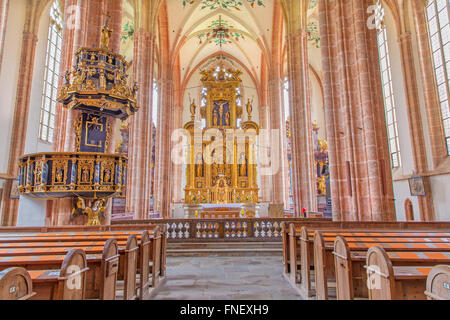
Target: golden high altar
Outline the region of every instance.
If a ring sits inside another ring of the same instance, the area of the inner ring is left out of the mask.
[[[219,67],[201,71],[203,87],[202,96],[202,103],[199,110],[203,125],[198,125],[199,121],[196,121],[197,107],[193,100],[190,107],[191,121],[185,124],[184,129],[190,133],[190,140],[187,147],[187,184],[185,188],[185,204],[198,204],[257,203],[259,190],[257,180],[256,145],[256,138],[259,134],[259,127],[252,119],[252,103],[249,98],[246,106],[247,120],[243,121],[243,108],[241,104],[241,70],[225,69],[220,65]]]

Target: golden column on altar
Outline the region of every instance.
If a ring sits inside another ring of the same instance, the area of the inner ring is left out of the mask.
[[[200,116],[206,125],[202,127],[195,121],[197,106],[193,100],[190,105],[191,119],[183,128],[190,133],[190,138],[187,148],[187,184],[185,188],[185,204],[196,204],[209,203],[216,204],[239,203],[257,203],[259,189],[257,181],[256,144],[256,139],[259,134],[259,127],[252,119],[252,103],[249,99],[246,105],[247,121],[243,121],[243,111],[241,89],[242,81],[240,77],[242,72],[238,70],[228,69],[219,66],[211,69],[201,71],[203,88],[202,93],[202,102],[200,108]]]

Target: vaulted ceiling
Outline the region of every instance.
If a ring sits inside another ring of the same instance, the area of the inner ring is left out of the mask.
[[[158,38],[158,50],[169,50],[172,66],[179,56],[181,82],[186,80],[192,72],[216,55],[222,53],[235,61],[246,69],[255,80],[259,83],[263,61],[270,61],[272,53],[273,30],[275,6],[280,4],[280,0],[196,0],[192,1],[178,0],[164,0],[162,4],[168,30],[168,38],[165,46]],[[212,25],[220,19],[235,36],[228,39],[227,43],[221,46],[214,41],[208,41],[206,35],[212,31]],[[311,23],[317,23],[317,0],[312,0],[308,14]],[[132,57],[132,41],[122,42],[122,50],[127,57]],[[126,5],[124,9],[124,25],[132,19],[132,6]],[[277,44],[282,51],[282,55],[286,55],[284,26],[281,37],[282,44]],[[309,43],[314,48],[314,40]],[[286,61],[284,56],[282,63]]]
[[[225,8],[221,7],[212,9],[204,6],[204,1],[195,1],[191,4],[183,5],[183,1],[172,1],[167,1],[167,7],[170,43],[170,50],[174,56],[179,52],[181,71],[181,79],[185,78],[191,71],[211,57],[221,52],[245,65],[255,78],[259,78],[261,67],[261,55],[270,55],[270,46],[271,42],[274,4],[274,0],[265,0],[261,2],[265,5],[252,5],[247,1],[241,1],[242,5],[237,8]],[[220,19],[228,26],[230,32],[240,35],[236,37],[231,37],[227,43],[221,46],[214,41],[206,41],[206,35],[212,31],[211,25]]]

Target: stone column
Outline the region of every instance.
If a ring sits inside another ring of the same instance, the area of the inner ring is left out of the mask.
[[[259,124],[261,129],[260,133],[264,132],[268,132],[270,129],[269,119],[268,92],[268,72],[266,67],[267,63],[263,54],[261,60],[261,69],[261,95],[259,103]],[[265,145],[263,146],[260,142],[259,149],[259,156],[261,165],[259,169],[259,173],[261,178],[260,193],[261,196],[260,201],[263,202],[270,202],[271,198],[271,179],[270,175],[265,174],[262,169],[266,168],[267,164],[262,162],[264,154],[266,154],[266,150],[263,150],[262,147],[266,148],[269,147]]]
[[[272,181],[272,190],[276,191],[272,193],[272,203],[276,205],[284,205],[284,176],[283,167],[285,166],[284,157],[285,152],[286,152],[284,135],[285,129],[285,125],[283,125],[284,119],[284,111],[282,108],[282,101],[281,97],[282,83],[278,72],[274,71],[269,77],[269,83],[268,87],[270,106],[270,124],[272,135],[276,135],[276,140],[271,139],[271,153],[270,151],[273,172],[271,177]]]
[[[93,46],[98,47],[100,43],[100,35],[101,29],[104,23],[105,15],[103,2],[98,0],[66,0],[64,4],[64,23],[63,42],[60,72],[61,76],[67,71],[71,71],[73,65],[75,52],[81,47]],[[57,107],[56,123],[61,124],[55,127],[55,140],[53,146],[54,152],[69,152],[75,150],[75,133],[73,127],[77,112],[64,109],[61,103]],[[49,201],[47,205],[47,215],[51,218],[46,222],[52,225],[65,225],[70,224],[70,217],[73,204],[71,199],[59,199],[61,200]],[[62,76],[59,83],[60,88],[63,83]],[[93,34],[93,29],[97,32],[95,36]],[[98,40],[94,40],[98,34]],[[108,209],[110,206],[110,202],[108,202]]]
[[[166,77],[160,80],[160,100],[161,98],[159,117],[159,138],[158,142],[159,146],[159,157],[157,162],[158,172],[158,178],[154,193],[158,193],[159,210],[162,218],[169,218],[172,198],[171,181],[171,170],[172,166],[171,153],[171,126],[173,111],[173,102],[174,86],[173,81],[170,77],[170,72],[162,72]]]
[[[152,32],[142,29],[136,32],[135,37],[134,68],[135,80],[140,88],[138,92],[138,104],[140,109],[133,118],[130,127],[128,179],[127,184],[126,211],[134,214],[134,219],[147,219],[150,209],[151,174],[152,114],[153,84],[154,56],[154,36]]]
[[[261,190],[261,195],[260,202],[271,202],[271,175],[262,174],[262,168],[259,168],[260,172],[259,172],[261,179],[261,185],[259,186]],[[261,131],[269,132],[270,128],[269,123],[268,125],[269,119],[269,106],[261,104],[259,112],[260,118],[260,127]],[[260,155],[259,156],[261,160],[264,154],[268,151],[262,149],[262,147],[266,148],[269,146],[259,144],[260,151]],[[268,167],[264,162],[264,168]]]
[[[123,0],[117,1],[119,0],[106,0],[107,6],[106,11],[111,15],[110,23],[110,27],[112,31],[112,34],[110,42],[110,49],[116,53],[120,53],[121,42],[122,28],[123,6]]]
[[[325,111],[329,149],[333,219],[339,221],[391,221],[395,219],[393,192],[389,153],[379,69],[376,30],[369,30],[366,23],[368,19],[367,8],[374,3],[370,0],[320,0],[319,5],[319,17],[320,23],[324,88]]]
[[[86,31],[86,46],[96,48],[100,46],[101,32],[105,22],[106,16],[106,0],[88,0],[87,20]]]
[[[22,47],[15,105],[12,129],[8,168],[8,173],[12,176],[18,176],[18,158],[24,155],[28,120],[33,73],[36,48],[38,39],[36,34],[30,31],[29,26],[26,26],[23,34],[22,43]],[[9,194],[13,180],[8,180],[5,184],[3,195],[3,205],[2,226],[15,226],[17,221],[19,203],[19,199],[10,199]],[[27,11],[28,14],[34,15],[34,11]]]
[[[307,47],[307,32],[302,26],[300,29],[292,30],[287,37],[288,44],[288,75],[290,87],[289,93],[290,99],[291,130],[292,156],[292,180],[295,203],[294,207],[296,215],[300,215],[304,207],[308,211],[317,211],[316,188],[314,165],[312,133],[309,69]]]

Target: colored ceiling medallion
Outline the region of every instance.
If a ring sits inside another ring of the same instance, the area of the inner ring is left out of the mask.
[[[212,30],[206,33],[202,33],[198,35],[199,40],[199,44],[201,44],[205,41],[211,43],[222,46],[222,45],[232,43],[231,38],[238,42],[240,39],[244,39],[244,35],[237,31],[231,31],[234,27],[230,25],[227,21],[223,20],[220,15],[218,20],[213,21],[211,25],[207,28]]]
[[[317,22],[313,21],[309,23],[308,23],[307,27],[308,39],[312,44],[314,46],[317,48],[320,48],[320,39],[321,41],[319,29]]]
[[[311,0],[309,4],[309,5],[308,9],[310,10],[316,8],[318,4],[318,0]]]
[[[129,40],[133,41],[134,39],[134,34],[135,30],[133,25],[132,23],[128,21],[125,25],[122,31],[122,34],[121,39],[122,43],[126,43],[128,39]]]
[[[240,7],[243,6],[243,0],[198,0],[196,1],[201,1],[202,7],[201,5],[201,9],[204,9],[209,8],[210,10],[214,10],[219,8],[241,10]],[[246,0],[250,5],[254,9],[255,5],[264,7],[264,3],[263,0]],[[190,5],[194,4],[196,0],[182,0],[183,5],[185,8],[188,4]]]

